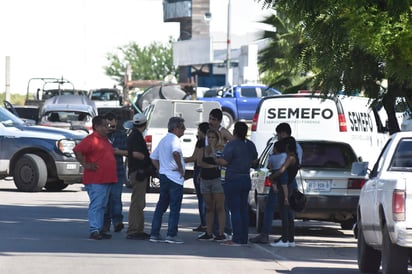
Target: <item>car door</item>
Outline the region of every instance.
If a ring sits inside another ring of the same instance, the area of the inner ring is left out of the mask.
[[[379,244],[382,240],[382,236],[379,229],[367,229],[370,228],[376,228],[380,226],[379,207],[379,198],[383,190],[384,186],[384,181],[380,178],[383,170],[384,160],[388,152],[389,145],[390,141],[386,143],[386,144],[374,166],[370,174],[370,178],[365,184],[362,188],[359,201],[360,205],[361,213],[361,222],[365,238],[368,243]]]
[[[258,105],[261,98],[260,96],[261,92],[260,87],[256,87],[250,86],[252,87],[236,87],[240,89],[239,95],[240,94],[239,98],[237,98],[238,110],[242,110],[243,111],[239,111],[239,119],[252,120],[254,115],[256,111],[257,105]]]

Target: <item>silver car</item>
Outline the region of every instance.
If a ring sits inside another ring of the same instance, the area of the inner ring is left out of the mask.
[[[92,118],[98,115],[98,112],[95,103],[86,96],[80,95],[61,95],[59,96],[55,96],[45,101],[40,111],[39,125],[45,126],[49,126],[66,129],[85,131],[89,134],[92,130]]]
[[[307,201],[304,211],[296,213],[296,219],[338,222],[343,229],[351,229],[356,219],[356,209],[361,188],[366,181],[366,177],[351,174],[351,170],[353,162],[359,162],[357,156],[350,145],[342,142],[315,140],[298,140],[303,150],[301,167],[296,177],[298,188],[307,196]],[[251,174],[252,186],[249,195],[249,200],[250,212],[254,215],[251,219],[256,225],[258,231],[260,231],[263,219],[263,213],[267,196],[270,189],[270,182],[267,177],[269,173],[267,166],[269,157],[272,151],[275,140],[271,140],[260,156],[258,167],[252,170]]]

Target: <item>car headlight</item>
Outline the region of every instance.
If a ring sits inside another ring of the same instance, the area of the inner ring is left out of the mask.
[[[73,147],[74,148],[76,144],[77,143],[73,140],[69,140],[63,139],[64,140],[59,140],[57,144],[58,150],[65,155],[70,157],[74,157]]]

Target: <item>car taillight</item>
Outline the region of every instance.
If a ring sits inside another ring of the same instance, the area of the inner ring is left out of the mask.
[[[341,132],[347,132],[347,127],[345,115],[343,113],[339,113],[341,114],[338,114],[339,130]]]
[[[349,179],[348,182],[348,189],[361,189],[366,182],[366,179]]]
[[[257,125],[259,113],[257,111],[254,115],[252,122],[251,131],[256,131],[257,129]]]
[[[151,153],[152,145],[152,135],[146,135],[144,138],[145,141],[148,149],[149,153]]]
[[[405,191],[396,189],[393,193],[392,202],[393,220],[396,221],[404,221],[405,219]]]
[[[264,184],[265,187],[271,187],[272,186],[272,182],[269,177],[268,175],[265,179]]]

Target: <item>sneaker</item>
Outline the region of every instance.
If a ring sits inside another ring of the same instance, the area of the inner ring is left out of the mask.
[[[92,232],[89,237],[89,239],[98,240],[102,240],[103,238],[101,234],[97,231],[93,232]]]
[[[216,237],[212,240],[219,242],[222,242],[227,240],[226,236],[225,235],[224,233],[223,235],[214,236]]]
[[[165,242],[165,240],[159,235],[157,236],[151,235],[149,239],[150,242]]]
[[[279,242],[274,242],[270,244],[272,247],[289,247],[289,243],[288,242],[278,241]]]
[[[172,244],[183,244],[184,242],[176,236],[167,236],[165,242]]]
[[[192,231],[197,232],[206,232],[206,228],[208,227],[200,225],[196,228],[192,229]]]
[[[267,235],[260,234],[255,237],[249,239],[250,242],[253,243],[263,244],[267,244],[269,243],[269,239],[268,235]]]
[[[231,240],[227,240],[222,243],[221,244],[221,245],[228,246],[235,246],[233,247],[241,246],[241,244],[234,242]]]
[[[291,247],[295,247],[296,245],[297,244],[293,241],[294,242],[288,242],[288,246]]]
[[[114,228],[114,232],[119,232],[124,228],[124,224],[123,223],[119,223],[115,225]]]
[[[206,232],[204,233],[198,237],[197,236],[197,240],[209,241],[213,240],[213,235],[209,234],[207,234]]]
[[[224,234],[227,240],[231,240],[232,238],[232,234],[229,234],[225,232]]]

